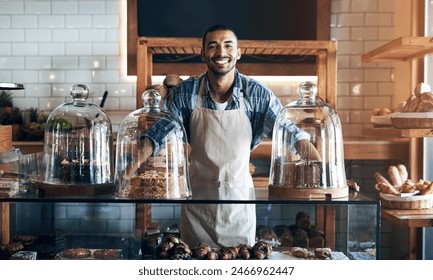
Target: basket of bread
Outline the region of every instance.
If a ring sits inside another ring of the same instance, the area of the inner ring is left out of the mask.
[[[393,127],[401,129],[410,128],[433,128],[433,94],[429,85],[424,83],[419,83],[415,88],[414,92],[409,96],[404,105],[401,111],[397,114],[393,114],[391,118],[391,122]]]
[[[398,209],[424,209],[433,207],[433,182],[426,180],[419,180],[415,182],[408,178],[408,172],[406,168],[403,164],[399,164],[396,166],[392,165],[388,167],[389,180],[384,176],[378,172],[374,173],[376,181],[375,188],[379,191],[379,196],[383,206],[387,208]]]

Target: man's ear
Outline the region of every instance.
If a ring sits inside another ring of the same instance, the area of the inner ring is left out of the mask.
[[[202,49],[200,54],[200,58],[202,62],[205,62],[205,57],[204,50]]]
[[[237,50],[237,59],[238,61],[241,57],[241,50],[239,47]]]

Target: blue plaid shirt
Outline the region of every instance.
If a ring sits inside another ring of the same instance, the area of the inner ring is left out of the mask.
[[[283,107],[279,99],[266,87],[257,81],[240,73],[235,69],[235,75],[233,93],[225,110],[231,110],[240,108],[239,100],[241,88],[243,91],[246,113],[251,123],[252,131],[252,142],[250,146],[251,150],[255,149],[265,137],[272,138],[272,134],[277,115]],[[164,104],[165,109],[177,116],[183,124],[189,141],[190,137],[190,118],[193,111],[196,106],[201,79],[205,79],[204,91],[202,97],[202,107],[210,109],[217,109],[215,103],[210,95],[209,86],[206,73],[205,75],[191,77],[184,81],[171,91]],[[283,124],[290,133],[291,137],[290,141],[294,143],[299,140],[304,139],[310,139],[310,135],[297,127],[294,123],[291,122]],[[150,132],[146,135],[154,140],[155,150],[159,150],[163,142],[157,141],[161,138],[153,134],[157,131]],[[158,130],[161,132],[161,126]]]

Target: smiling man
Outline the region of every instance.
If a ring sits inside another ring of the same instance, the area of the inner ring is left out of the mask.
[[[252,177],[249,171],[250,152],[266,137],[271,138],[276,117],[282,106],[278,98],[266,87],[257,81],[238,72],[235,65],[241,57],[241,51],[236,34],[226,26],[216,25],[207,30],[203,36],[201,59],[207,64],[208,70],[204,74],[184,80],[171,91],[164,105],[169,110],[180,118],[185,128],[191,148],[189,173],[193,200],[245,200],[254,199],[254,189]],[[183,204],[181,210],[181,237],[188,245],[193,246],[201,242],[213,247],[234,246],[244,242],[252,246],[255,242],[256,217],[254,204],[219,203],[215,204]],[[291,139],[296,147],[310,146],[309,135],[292,123],[288,123]],[[154,137],[148,135],[147,140],[152,143],[153,151],[160,149],[161,143]]]

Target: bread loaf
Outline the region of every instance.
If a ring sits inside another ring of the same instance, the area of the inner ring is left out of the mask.
[[[419,104],[417,108],[416,112],[433,112],[433,101],[429,100],[420,100]],[[424,93],[423,95],[425,95]]]
[[[377,182],[377,183],[381,183],[381,182],[385,183],[389,185],[391,185],[391,183],[383,176],[378,172],[377,173],[376,171],[374,175]]]
[[[397,166],[397,170],[398,169],[401,180],[404,182],[407,180],[408,180],[408,172],[406,166],[402,164],[398,164]]]
[[[392,165],[388,167],[388,170],[389,176],[391,180],[392,185],[396,187],[401,186],[403,183],[402,179],[400,176],[400,174],[398,168],[395,166]]]

